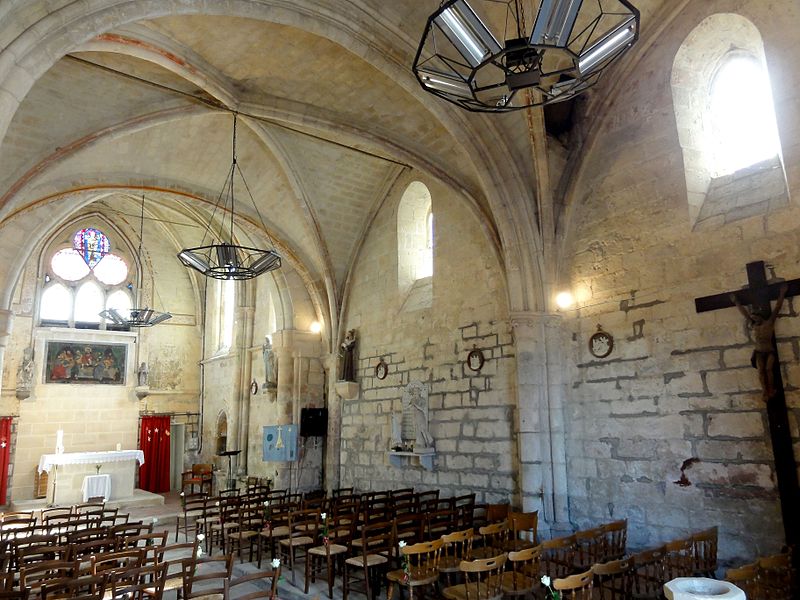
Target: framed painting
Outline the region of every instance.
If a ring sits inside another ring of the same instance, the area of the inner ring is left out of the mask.
[[[124,385],[126,373],[127,345],[123,344],[93,343],[86,343],[70,341],[46,341],[45,383],[105,384],[114,385]]]

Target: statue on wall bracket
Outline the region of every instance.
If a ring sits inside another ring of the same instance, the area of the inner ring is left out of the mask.
[[[413,444],[413,452],[418,453],[433,452],[434,442],[429,430],[429,393],[428,386],[421,382],[412,382],[407,385],[403,392],[402,405],[401,437],[404,446],[409,446]]]
[[[341,350],[340,355],[342,359],[340,376],[339,381],[355,382],[355,351],[357,342],[355,329],[348,330],[340,347]]]
[[[265,369],[265,381],[262,387],[265,393],[269,390],[277,388],[277,367],[275,354],[269,336],[265,336],[265,340],[262,349],[262,353]]]

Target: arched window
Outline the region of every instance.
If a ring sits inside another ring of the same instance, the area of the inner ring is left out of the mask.
[[[236,284],[236,280],[218,280],[217,293],[218,325],[217,324],[218,337],[217,352],[223,352],[229,350],[233,343],[234,326],[235,322]]]
[[[46,326],[64,326],[82,328],[111,328],[110,324],[105,322],[98,314],[106,308],[114,307],[128,312],[133,305],[132,284],[128,282],[129,270],[127,263],[119,256],[112,253],[110,241],[103,232],[94,228],[82,228],[72,236],[72,247],[58,249],[51,254],[45,270],[44,285],[40,299],[39,323]]]
[[[725,13],[710,16],[700,23],[683,42],[674,59],[671,84],[678,136],[683,153],[689,211],[693,227],[715,226],[755,215],[764,214],[788,204],[788,190],[784,171],[763,41],[757,28],[748,19],[736,14]]]
[[[422,182],[412,182],[402,196],[398,210],[397,227],[398,251],[398,284],[401,289],[406,289],[416,281],[433,276],[434,220],[431,203],[431,196],[427,187]]]

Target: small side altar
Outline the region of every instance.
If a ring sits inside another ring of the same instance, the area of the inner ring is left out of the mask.
[[[135,468],[144,463],[144,453],[140,450],[121,450],[119,451],[68,453],[48,454],[42,455],[39,462],[38,472],[49,472],[49,481],[46,501],[51,505],[75,504],[83,501],[84,481],[86,477],[101,474],[110,475],[110,501],[134,497]]]

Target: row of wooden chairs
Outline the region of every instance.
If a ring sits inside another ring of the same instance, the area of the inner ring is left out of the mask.
[[[800,595],[800,591],[795,588],[796,577],[790,551],[775,555],[759,558],[754,562],[740,567],[727,570],[725,579],[742,589],[749,600],[794,600]]]

